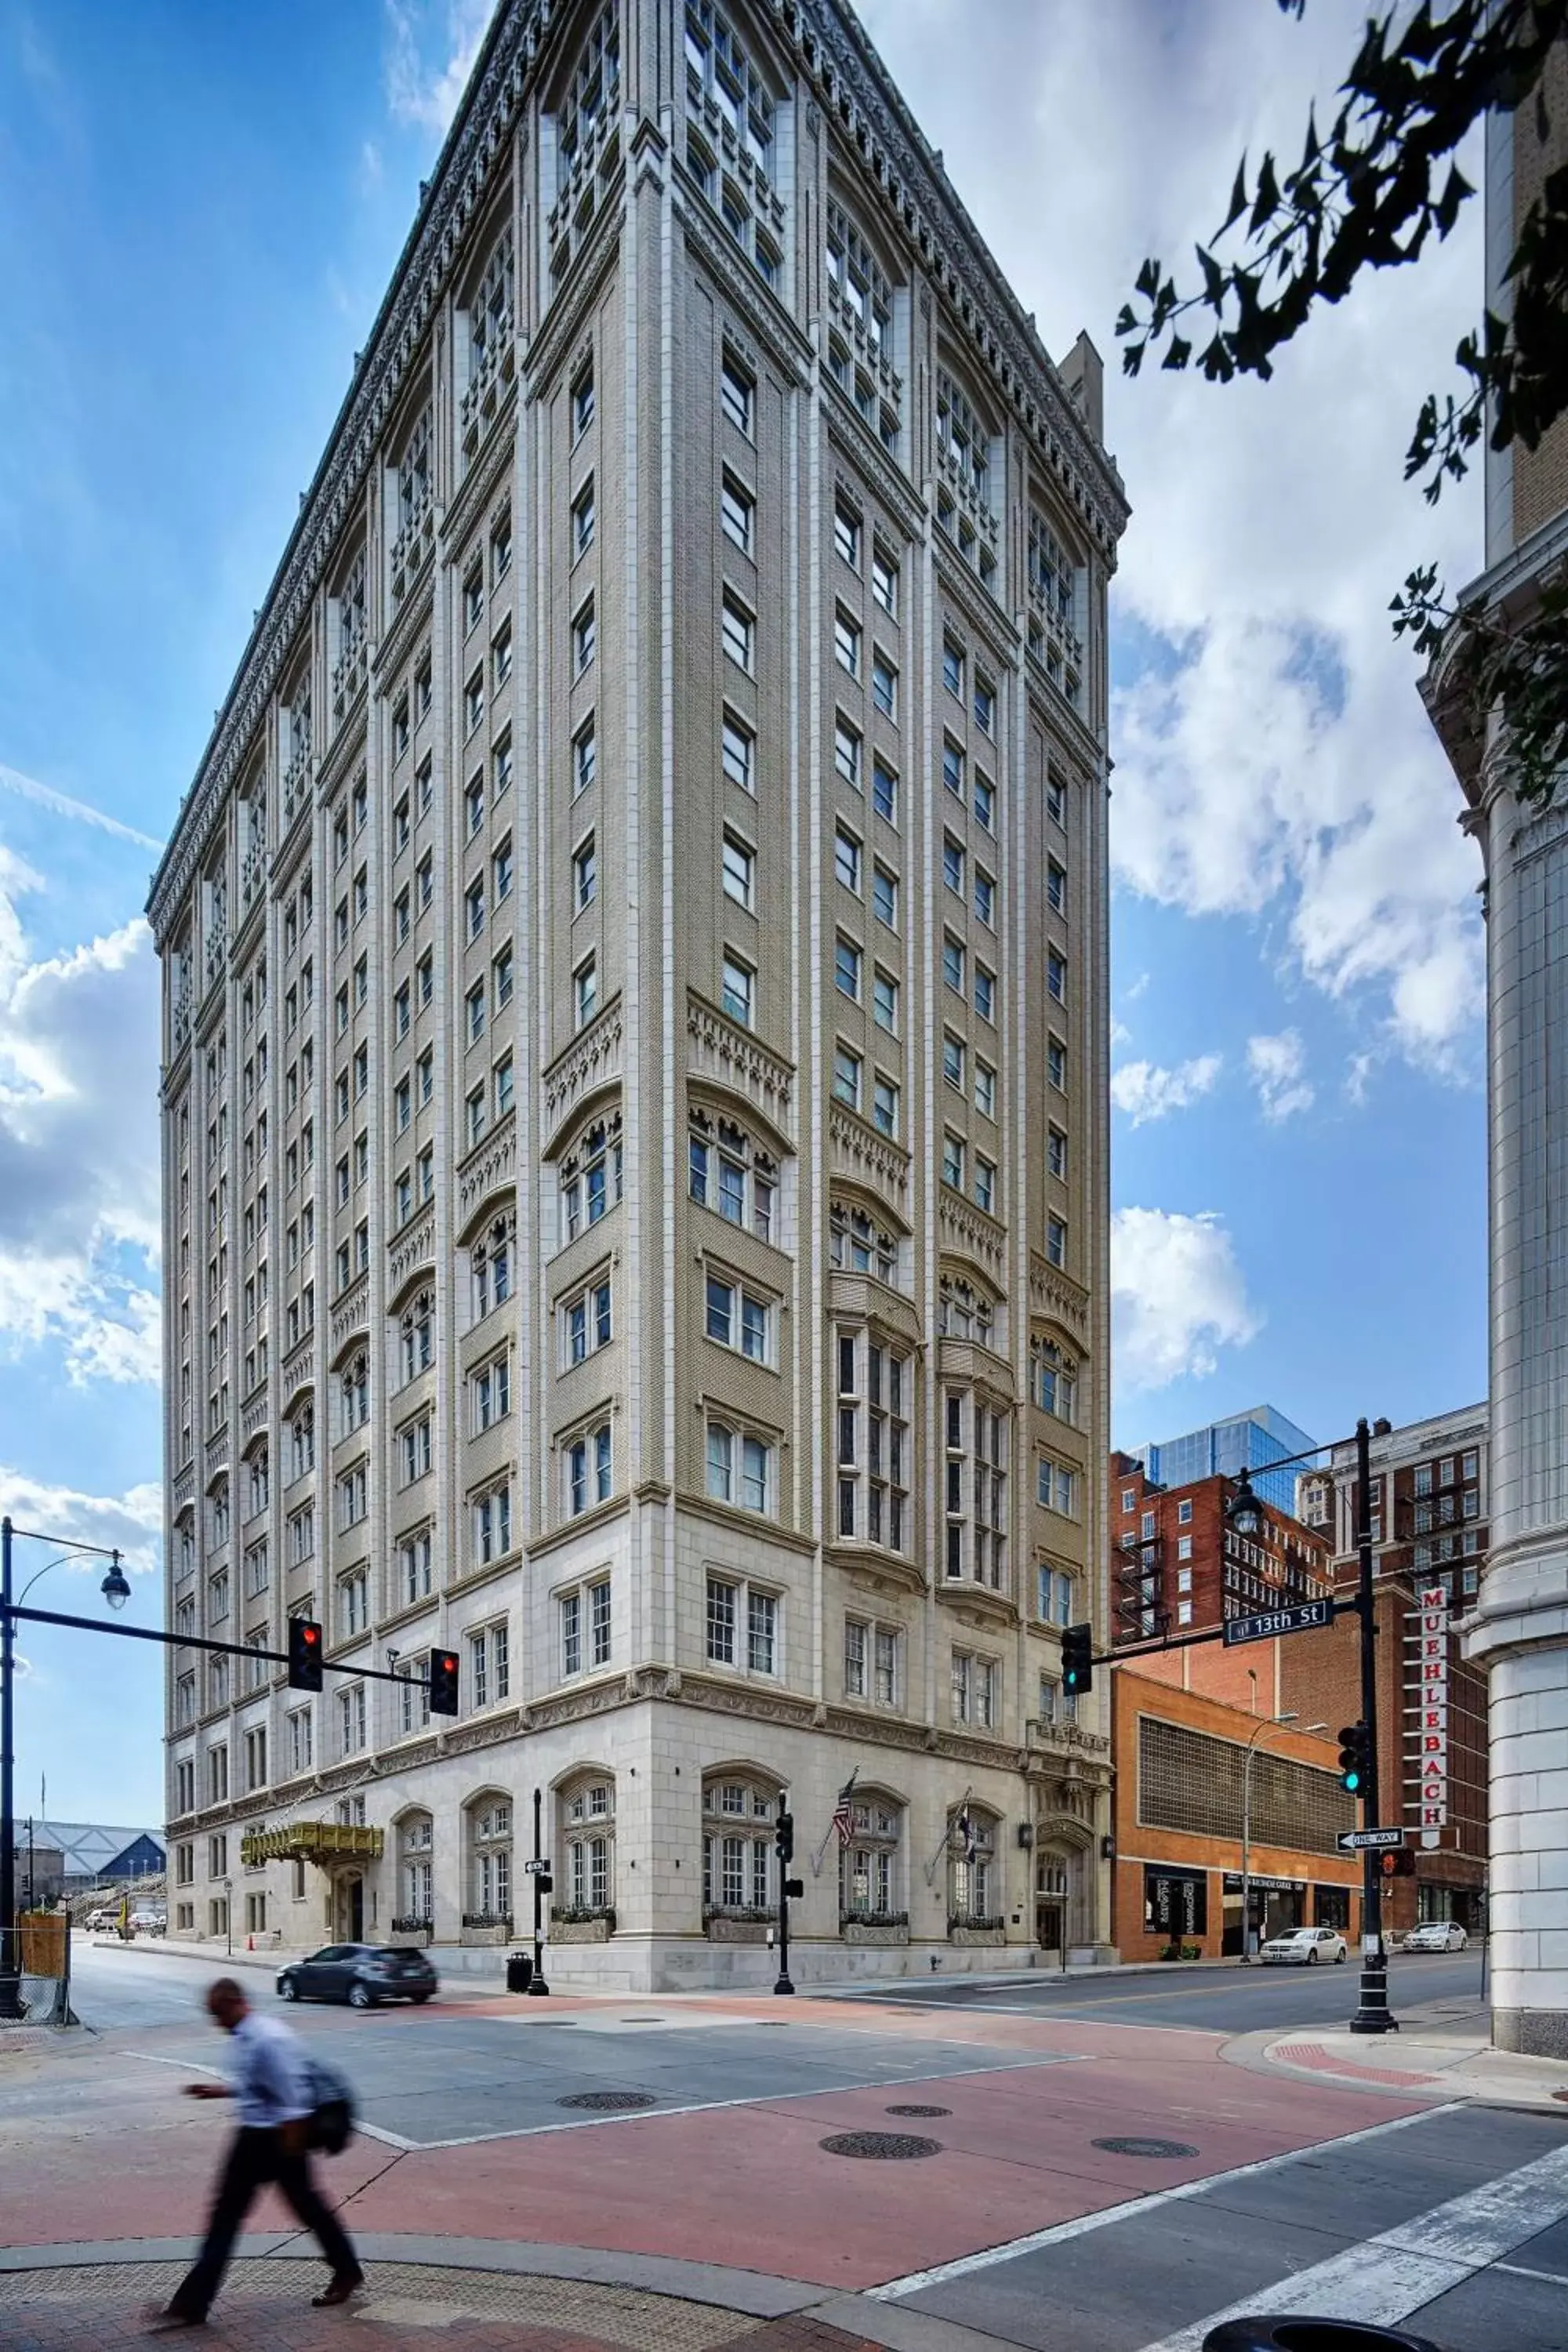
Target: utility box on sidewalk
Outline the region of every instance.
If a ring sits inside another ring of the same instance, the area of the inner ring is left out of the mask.
[[[64,1978],[66,1971],[68,1917],[64,1912],[23,1912],[19,1920],[23,1973],[39,1977]]]
[[[527,1993],[533,1971],[531,1957],[527,1952],[515,1952],[509,1956],[506,1969],[507,1991],[514,1993]]]

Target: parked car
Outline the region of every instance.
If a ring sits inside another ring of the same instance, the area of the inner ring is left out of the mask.
[[[167,1924],[166,1914],[145,1908],[138,1908],[130,1913],[130,1924],[133,1933],[146,1935],[161,1935],[166,1932]]]
[[[276,1987],[282,2000],[342,2000],[358,2009],[367,2009],[390,2000],[407,2000],[419,2004],[428,2000],[438,1988],[438,1975],[422,1950],[394,1948],[361,1943],[332,1944],[279,1970]]]
[[[83,1924],[88,1932],[104,1932],[113,1930],[118,1925],[118,1911],[107,1906],[98,1906],[88,1914]]]
[[[1314,1965],[1327,1959],[1342,1965],[1347,1958],[1347,1946],[1343,1937],[1331,1928],[1309,1927],[1285,1932],[1271,1938],[1262,1946],[1259,1958],[1265,1963]]]
[[[1405,1952],[1461,1951],[1467,1948],[1468,1940],[1468,1931],[1458,1923],[1451,1920],[1426,1922],[1405,1935],[1403,1948]]]

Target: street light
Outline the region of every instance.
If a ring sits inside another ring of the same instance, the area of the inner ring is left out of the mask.
[[[1245,1466],[1239,1471],[1235,1492],[1226,1503],[1226,1515],[1237,1534],[1247,1539],[1256,1538],[1265,1526],[1266,1513],[1265,1506],[1251,1486],[1248,1470]]]
[[[1252,1765],[1260,1739],[1269,1729],[1297,1723],[1298,1714],[1293,1709],[1259,1721],[1247,1741],[1244,1765],[1241,1889],[1242,1964],[1250,1963],[1250,1790]],[[1306,1736],[1321,1732],[1327,1727],[1321,1722],[1306,1727]]]
[[[16,1905],[16,1832],[14,1811],[14,1735],[15,1622],[18,1604],[13,1599],[13,1548],[16,1538],[59,1545],[58,1555],[37,1572],[24,1590],[23,1599],[44,1574],[68,1558],[81,1555],[108,1559],[110,1564],[100,1588],[103,1599],[117,1611],[131,1598],[131,1587],[121,1570],[120,1551],[16,1528],[8,1516],[0,1520],[0,2018],[16,2020],[23,2015]]]

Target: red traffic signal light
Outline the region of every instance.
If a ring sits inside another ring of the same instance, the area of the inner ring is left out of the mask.
[[[289,1620],[288,1683],[292,1689],[320,1693],[323,1685],[322,1652],[322,1628],[317,1621],[298,1617]]]
[[[429,1706],[432,1713],[455,1717],[459,1712],[458,1695],[459,1657],[456,1652],[434,1651],[429,1657]]]

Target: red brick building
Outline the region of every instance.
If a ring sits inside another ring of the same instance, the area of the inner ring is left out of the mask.
[[[1326,1627],[1231,1647],[1192,1640],[1231,1619],[1356,1591],[1357,1563],[1342,1463],[1301,1486],[1302,1519],[1260,1502],[1264,1523],[1255,1538],[1239,1538],[1226,1516],[1237,1482],[1221,1475],[1168,1490],[1149,1480],[1136,1458],[1118,1452],[1109,1462],[1112,1645],[1129,1655],[1112,1671],[1117,1856],[1115,1937],[1125,1957],[1163,1942],[1163,1914],[1190,1896],[1151,1894],[1159,1867],[1207,1874],[1206,1908],[1220,1903],[1220,1924],[1200,1939],[1212,1950],[1240,1951],[1240,1827],[1234,1753],[1256,1742],[1253,1793],[1269,1786],[1274,1861],[1254,1866],[1281,1883],[1256,1897],[1252,1923],[1260,1934],[1283,1924],[1340,1924],[1338,1889],[1360,1888],[1360,1867],[1321,1849],[1327,1820],[1350,1828],[1360,1818],[1337,1780],[1338,1730],[1361,1717],[1360,1619],[1346,1612]],[[1447,1822],[1434,1847],[1420,1848],[1416,1691],[1419,1593],[1435,1589],[1436,1559],[1415,1548],[1438,1531],[1442,1496],[1453,1492],[1452,1599],[1463,1601],[1463,1529],[1481,1525],[1460,1476],[1469,1449],[1454,1445],[1450,1486],[1439,1485],[1449,1454],[1385,1460],[1375,1480],[1377,1664],[1380,1820],[1409,1826],[1415,1873],[1384,1881],[1384,1933],[1396,1937],[1420,1918],[1453,1916],[1473,1928],[1483,1924],[1487,1787],[1485,1682],[1447,1637]],[[1230,1793],[1206,1809],[1148,1792],[1159,1777],[1154,1749],[1182,1745],[1151,1729],[1152,1682],[1203,1704],[1192,1718],[1217,1746],[1191,1748],[1194,1768]],[[1303,1771],[1277,1774],[1268,1756],[1293,1758]],[[1299,1725],[1258,1731],[1258,1724],[1289,1712]],[[1331,1801],[1315,1773],[1329,1773]]]

